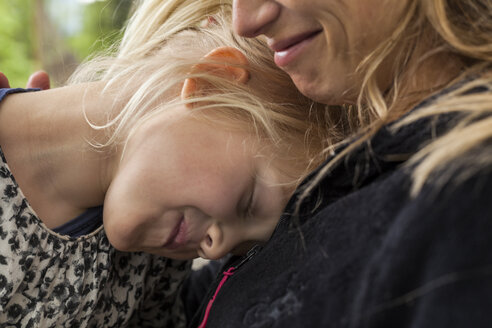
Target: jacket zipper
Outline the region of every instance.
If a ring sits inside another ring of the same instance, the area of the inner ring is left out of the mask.
[[[227,280],[230,277],[244,264],[250,260],[253,256],[261,250],[261,248],[259,245],[255,245],[251,250],[249,250],[244,259],[235,266],[231,266],[228,270],[222,273],[222,278],[217,287],[212,297],[207,304],[203,318],[203,319],[198,328],[205,328],[207,323],[210,312],[214,301],[220,290]]]

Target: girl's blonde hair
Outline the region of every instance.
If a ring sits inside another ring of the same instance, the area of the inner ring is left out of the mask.
[[[134,13],[129,21],[120,44],[114,48],[112,54],[91,59],[76,72],[70,82],[75,83],[101,80],[106,82],[106,92],[118,92],[119,98],[124,99],[126,94],[129,99],[121,112],[110,114],[107,123],[97,125],[90,123],[96,129],[103,129],[110,132],[108,139],[95,146],[103,148],[126,144],[128,138],[141,122],[177,104],[193,103],[193,108],[207,119],[214,119],[214,124],[224,124],[233,128],[249,129],[269,145],[282,173],[292,178],[292,186],[296,184],[323,160],[322,151],[336,138],[335,129],[325,128],[336,125],[336,112],[325,111],[325,106],[313,102],[299,93],[288,76],[274,65],[272,53],[262,40],[239,38],[233,34],[230,27],[231,5],[221,0],[147,0],[138,2]],[[191,74],[192,67],[198,63],[203,63],[203,56],[215,48],[222,46],[236,47],[245,54],[249,62],[248,68],[252,79],[246,84],[231,83],[228,79],[205,72]],[[179,93],[184,80],[191,77],[198,78],[207,82],[207,92],[185,100],[180,100]],[[215,115],[202,115],[210,112]]]
[[[408,165],[414,167],[412,195],[416,195],[436,170],[446,169],[434,183],[443,184],[453,177],[462,179],[482,168],[492,165],[492,152],[481,152],[473,163],[460,163],[464,154],[478,147],[484,142],[492,138],[492,78],[490,72],[492,57],[492,1],[486,0],[408,0],[399,24],[390,37],[380,43],[378,47],[361,62],[358,69],[364,76],[356,107],[347,107],[346,118],[351,126],[363,131],[362,137],[345,149],[326,165],[306,188],[301,198],[306,197],[316,185],[331,169],[337,163],[357,147],[366,142],[384,125],[400,117],[426,98],[461,80],[459,88],[441,96],[431,103],[416,110],[394,125],[392,129],[398,129],[422,118],[449,113],[462,113],[460,122],[446,134],[435,139],[410,158]],[[426,59],[436,55],[453,57],[462,63],[462,69],[446,83],[431,89],[421,90],[410,94],[403,89],[404,81],[410,77]],[[386,64],[389,57],[394,58],[394,72],[392,84],[389,90],[381,90],[378,86],[376,72]],[[427,52],[416,61],[410,60],[416,49],[423,43],[430,45]],[[485,87],[488,91],[477,93],[468,92],[478,86]]]

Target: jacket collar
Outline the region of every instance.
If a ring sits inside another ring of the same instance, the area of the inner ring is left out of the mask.
[[[384,126],[377,131],[373,136],[353,149],[350,153],[332,167],[313,190],[308,197],[303,200],[299,209],[299,220],[294,220],[301,224],[318,210],[346,195],[369,184],[388,173],[393,171],[405,164],[409,158],[433,140],[447,132],[462,115],[458,113],[452,113],[426,117],[414,122],[395,129],[397,123],[413,112],[430,104],[440,97],[460,87],[466,80],[450,87],[430,97],[418,105],[411,111],[397,121]],[[316,170],[307,177],[290,200],[286,208],[286,214],[281,221],[285,221],[296,209],[299,197],[305,189],[314,179],[323,167],[349,146],[360,138],[356,137],[337,148],[334,153]],[[486,86],[480,86],[468,91],[467,93],[477,93],[484,92],[490,89]],[[412,173],[409,165],[407,172]]]

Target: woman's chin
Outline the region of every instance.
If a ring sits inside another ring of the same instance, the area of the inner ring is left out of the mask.
[[[292,77],[293,80],[296,86],[303,95],[317,102],[328,105],[354,104],[356,100],[356,94],[352,88],[352,90],[344,86],[342,77],[338,82],[328,83],[318,83],[315,81],[300,77]]]
[[[323,92],[324,87],[322,89],[321,84],[317,83],[316,78],[311,76],[307,76],[301,73],[297,73],[295,74],[290,74],[291,78],[295,85],[302,94],[307,97],[313,100],[318,102],[325,103],[323,100],[327,97]]]

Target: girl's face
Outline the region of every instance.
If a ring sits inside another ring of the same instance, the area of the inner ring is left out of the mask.
[[[355,70],[363,58],[373,51],[380,42],[390,36],[396,27],[407,2],[403,0],[234,0],[233,26],[236,32],[243,36],[251,37],[262,34],[266,36],[269,45],[275,53],[275,63],[288,73],[301,92],[312,99],[329,104],[337,104],[355,101],[363,77]],[[378,72],[378,78],[383,85],[388,83],[388,72]]]
[[[254,243],[268,240],[276,225],[290,194],[278,185],[282,182],[269,164],[269,159],[261,154],[261,150],[254,136],[249,133],[225,129],[221,126],[205,122],[190,115],[190,109],[184,107],[173,110],[169,110],[147,121],[139,127],[129,141],[127,148],[106,195],[104,211],[104,225],[109,240],[115,248],[125,251],[144,251],[178,259],[189,259],[199,256],[215,260],[230,252],[240,254],[245,253]]]

